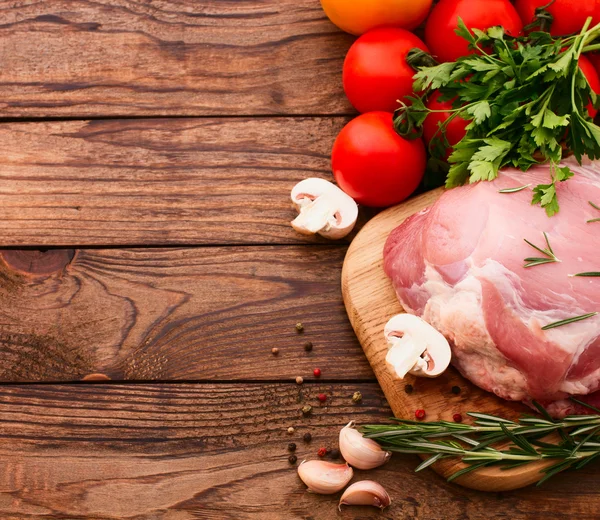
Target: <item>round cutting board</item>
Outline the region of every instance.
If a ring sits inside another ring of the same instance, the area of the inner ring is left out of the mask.
[[[382,212],[371,220],[358,234],[351,244],[344,262],[342,277],[342,290],[347,313],[358,338],[390,405],[395,416],[399,418],[414,419],[415,409],[425,409],[428,420],[452,420],[454,414],[461,413],[465,422],[470,420],[465,413],[470,411],[488,413],[514,420],[523,413],[531,413],[530,409],[520,403],[508,402],[480,389],[462,377],[453,367],[436,379],[419,378],[409,375],[402,381],[394,380],[386,368],[385,359],[388,347],[383,335],[384,326],[389,318],[403,311],[390,281],[383,271],[383,247],[390,232],[408,217],[433,204],[444,193],[441,188],[422,195]],[[455,481],[463,486],[484,491],[502,491],[520,488],[536,482],[543,476],[539,471],[553,462],[548,461],[524,466],[509,470],[501,470],[497,468],[484,468],[464,475]],[[433,469],[446,478],[464,466],[459,462],[447,459],[433,465]],[[413,390],[410,394],[405,391],[406,384],[412,384]],[[452,386],[460,387],[460,394],[452,393]]]

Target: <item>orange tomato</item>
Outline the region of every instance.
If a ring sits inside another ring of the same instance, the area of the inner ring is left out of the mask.
[[[322,7],[329,18],[334,24],[343,30],[355,35],[360,35],[373,28],[385,26],[401,27],[407,29],[413,29],[419,26],[426,18],[432,5],[432,0],[321,0]]]

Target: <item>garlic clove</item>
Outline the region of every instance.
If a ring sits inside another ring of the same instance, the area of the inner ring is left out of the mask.
[[[352,466],[358,469],[366,470],[375,468],[380,466],[387,462],[391,456],[391,452],[385,451],[374,440],[365,438],[361,433],[354,428],[354,422],[352,421],[340,431],[339,440],[339,449],[345,460]]]
[[[302,481],[308,486],[308,490],[314,493],[321,494],[333,494],[342,490],[353,477],[353,469],[347,464],[337,464],[329,462],[317,460],[303,461],[298,468],[298,474]]]
[[[364,505],[377,507],[383,510],[391,504],[391,498],[383,487],[377,482],[369,480],[363,480],[355,483],[348,487],[343,494],[340,500],[338,508],[341,512],[341,505]]]

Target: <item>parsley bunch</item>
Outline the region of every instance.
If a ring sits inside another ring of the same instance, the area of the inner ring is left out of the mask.
[[[425,94],[411,97],[395,113],[394,127],[401,136],[412,139],[422,136],[422,124],[429,113],[434,112],[425,106],[426,95],[434,90],[440,90],[440,101],[452,101],[451,117],[439,126],[438,135],[430,142],[431,162],[439,167],[449,146],[445,133],[448,124],[457,116],[470,121],[466,135],[453,149],[446,174],[446,187],[450,188],[469,183],[495,180],[501,167],[511,166],[526,171],[533,165],[550,162],[550,183],[535,186],[532,204],[540,204],[550,217],[559,211],[555,185],[573,176],[569,168],[558,166],[565,153],[572,153],[580,163],[584,154],[591,159],[600,158],[600,128],[590,119],[586,106],[591,102],[598,108],[599,101],[578,65],[582,53],[600,48],[589,44],[600,36],[600,24],[590,29],[591,17],[579,35],[556,39],[546,32],[536,32],[524,37],[514,38],[506,35],[501,27],[493,27],[484,32],[476,29],[471,32],[460,19],[457,34],[467,40],[474,54],[460,58],[454,62],[419,68],[415,78],[414,90]]]

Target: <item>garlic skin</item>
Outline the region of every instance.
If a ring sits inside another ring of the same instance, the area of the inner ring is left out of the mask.
[[[340,500],[338,508],[341,512],[341,505],[364,505],[377,507],[383,510],[391,504],[391,498],[384,488],[377,482],[369,480],[363,480],[355,483],[348,487],[343,494]]]
[[[352,421],[340,431],[339,440],[339,449],[345,460],[352,466],[358,469],[367,470],[375,468],[380,466],[387,462],[391,456],[391,452],[385,451],[373,440],[365,438],[361,433],[354,428],[354,421]]]
[[[353,469],[347,464],[337,464],[329,462],[317,460],[303,461],[298,468],[298,474],[301,480],[307,485],[310,492],[327,495],[328,494],[334,494],[342,490],[353,477]]]

